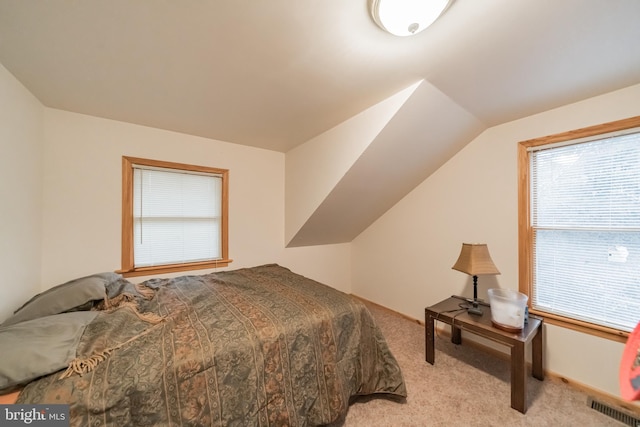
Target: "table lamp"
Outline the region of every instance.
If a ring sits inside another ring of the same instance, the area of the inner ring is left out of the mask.
[[[486,244],[471,243],[463,243],[461,251],[457,261],[452,268],[453,269],[467,274],[473,276],[474,295],[472,305],[467,312],[471,314],[482,315],[483,312],[479,306],[477,295],[477,275],[496,275],[500,273],[494,264],[491,258]]]

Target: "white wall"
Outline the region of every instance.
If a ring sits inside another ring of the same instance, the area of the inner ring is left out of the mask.
[[[28,92],[0,63],[0,269],[2,276],[0,283],[0,321],[9,315],[40,288],[41,234],[42,159],[41,151],[43,136],[42,118],[44,109],[37,99]]]
[[[381,304],[412,317],[424,320],[424,308],[454,294],[473,295],[471,278],[450,268],[456,260],[463,242],[486,242],[494,261],[502,274],[498,276],[480,276],[479,281],[479,297],[486,298],[486,289],[493,287],[518,289],[517,170],[517,145],[520,141],[625,118],[640,114],[640,85],[488,129],[474,140],[352,242],[352,293]],[[545,369],[613,395],[619,395],[618,369],[623,348],[622,344],[546,324]]]
[[[121,227],[121,159],[123,155],[225,168],[230,170],[229,185],[229,255],[234,260],[228,268],[233,269],[274,262],[345,291],[350,291],[350,251],[348,245],[337,245],[292,251],[284,249],[284,154],[270,151],[52,109],[45,109],[45,117],[42,278],[43,289],[83,275],[120,269]],[[200,269],[196,274],[208,272]],[[146,278],[131,279],[138,282]]]

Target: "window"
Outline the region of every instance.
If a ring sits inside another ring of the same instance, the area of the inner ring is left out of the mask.
[[[119,272],[126,276],[145,275],[225,266],[229,264],[227,223],[228,201],[228,170],[128,157],[123,157],[122,249],[122,268]]]
[[[640,320],[640,116],[629,119],[519,143],[519,208],[520,290],[530,296],[531,312],[542,316],[551,323],[623,342]]]

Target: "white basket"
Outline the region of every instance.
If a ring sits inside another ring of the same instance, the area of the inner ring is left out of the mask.
[[[488,290],[488,295],[491,308],[491,321],[498,326],[502,326],[507,328],[520,329],[524,328],[525,313],[525,309],[527,305],[528,296],[522,293],[508,289],[493,288]]]

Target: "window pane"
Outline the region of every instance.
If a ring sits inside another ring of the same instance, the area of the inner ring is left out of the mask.
[[[607,232],[585,231],[540,230],[535,233],[534,290],[532,301],[533,308],[631,332],[640,319],[640,232]]]
[[[532,156],[533,184],[532,194],[534,198],[532,213],[532,225],[546,227],[600,227],[615,228],[640,227],[640,134],[636,134],[538,151]]]
[[[141,267],[177,263],[203,261],[221,258],[220,235],[220,222],[216,219],[201,219],[184,222],[175,220],[155,219],[136,219],[134,225],[134,239],[135,267]]]
[[[135,168],[134,173],[134,217],[213,217],[221,215],[221,187],[222,181],[220,177],[204,175],[191,175],[187,173],[163,172],[165,171],[139,169]]]
[[[221,226],[222,180],[219,176],[164,170],[134,168],[134,211],[133,225],[134,231],[134,266],[139,267],[220,259],[222,255],[221,242]]]

